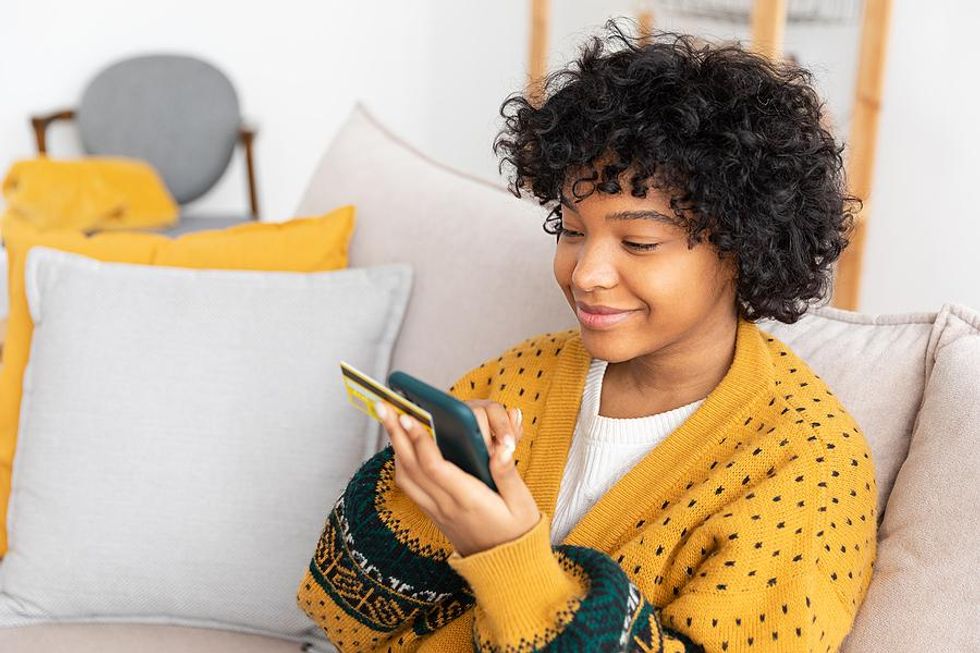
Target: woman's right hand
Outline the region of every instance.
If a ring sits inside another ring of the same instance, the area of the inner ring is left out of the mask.
[[[471,409],[476,417],[488,451],[492,458],[497,448],[503,446],[504,436],[508,434],[512,436],[515,449],[523,434],[522,427],[522,416],[519,408],[508,409],[500,403],[490,400],[477,399],[464,401]]]

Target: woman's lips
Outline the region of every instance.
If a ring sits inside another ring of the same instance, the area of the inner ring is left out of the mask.
[[[620,323],[631,316],[636,310],[609,314],[599,314],[589,313],[580,307],[576,307],[576,311],[578,318],[582,324],[589,328],[596,329],[602,329],[609,328]]]

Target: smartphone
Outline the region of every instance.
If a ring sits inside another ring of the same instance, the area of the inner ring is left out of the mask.
[[[404,372],[395,370],[388,375],[388,386],[411,402],[422,408],[431,415],[435,439],[443,457],[486,484],[492,491],[498,491],[489,468],[489,454],[476,418],[471,408],[459,399]]]

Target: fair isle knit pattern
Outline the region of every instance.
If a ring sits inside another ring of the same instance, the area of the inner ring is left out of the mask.
[[[876,552],[877,518],[874,465],[864,433],[824,382],[787,346],[746,320],[739,320],[734,361],[726,375],[693,414],[631,467],[585,514],[557,546],[550,542],[550,528],[591,361],[577,330],[541,334],[521,342],[463,375],[449,390],[458,399],[490,399],[522,410],[524,435],[514,453],[516,467],[543,512],[540,522],[520,538],[462,558],[430,519],[395,485],[393,452],[390,445],[363,464],[334,505],[297,591],[298,604],[341,651],[756,651],[836,652],[850,629],[871,582]]]

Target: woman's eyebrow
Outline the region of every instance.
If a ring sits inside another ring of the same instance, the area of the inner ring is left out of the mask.
[[[642,210],[630,210],[614,212],[606,215],[605,220],[621,221],[636,220],[648,220],[663,223],[672,226],[681,226],[682,222],[675,217],[671,217],[650,209]],[[579,213],[570,201],[562,193],[560,196],[560,202],[572,211],[577,214]]]

